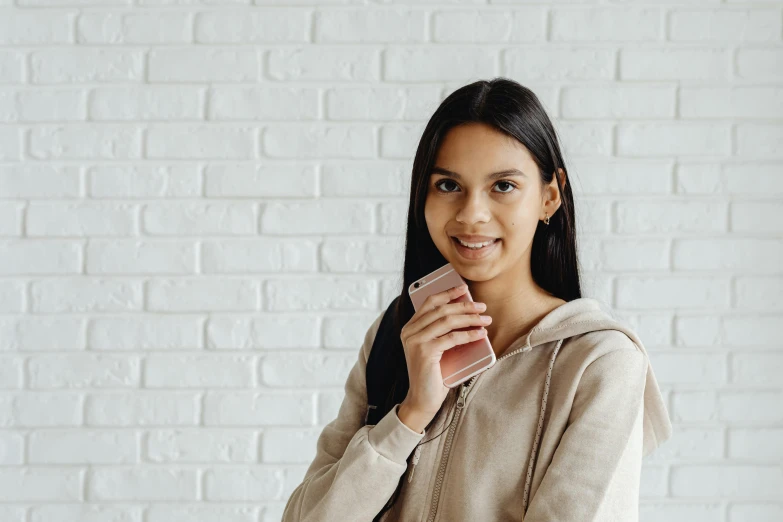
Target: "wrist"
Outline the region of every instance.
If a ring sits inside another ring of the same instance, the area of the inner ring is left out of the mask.
[[[424,430],[432,419],[432,416],[417,410],[413,408],[404,400],[398,407],[397,414],[400,421],[416,433],[423,434]]]

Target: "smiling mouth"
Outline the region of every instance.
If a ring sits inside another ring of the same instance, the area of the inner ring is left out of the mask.
[[[477,248],[475,248],[469,247],[464,244],[457,238],[453,236],[450,236],[453,242],[462,247],[471,249],[476,250],[481,250],[482,248],[486,248],[486,246],[492,246],[492,245],[500,240],[500,238],[495,238],[492,242],[487,245]],[[487,243],[485,242],[475,243],[477,244],[481,244],[483,245]]]
[[[455,237],[451,237],[455,249],[462,259],[469,261],[478,261],[492,255],[492,253],[496,251],[501,240],[500,238],[496,238],[493,242],[488,245],[478,248],[467,247],[461,244]]]

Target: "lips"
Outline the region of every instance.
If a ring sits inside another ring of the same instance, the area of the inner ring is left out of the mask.
[[[465,242],[470,243],[481,243],[494,240],[499,238],[489,236],[475,235],[456,235],[450,237],[455,237]]]
[[[464,239],[464,236],[451,236],[453,241],[460,245],[459,240],[461,240],[467,243],[474,244],[481,244],[489,242],[496,242],[500,238],[488,238],[485,236],[478,236],[486,239],[478,240],[470,240]]]
[[[488,256],[495,252],[501,240],[499,237],[493,242],[487,246],[476,249],[463,246],[456,237],[451,237],[452,241],[455,246],[456,251],[458,252],[462,259],[469,260],[478,260]]]

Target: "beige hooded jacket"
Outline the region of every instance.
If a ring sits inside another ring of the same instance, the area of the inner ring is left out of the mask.
[[[644,346],[636,334],[593,298],[581,298],[565,303],[546,315],[527,335],[519,338],[502,353],[493,367],[451,391],[443,406],[445,415],[421,435],[400,422],[396,406],[375,425],[362,426],[367,407],[365,365],[383,314],[379,315],[367,331],[359,356],[346,381],[344,398],[336,419],[325,426],[318,439],[316,456],[286,504],[282,522],[371,522],[393,493],[402,474],[407,474],[398,500],[381,520],[407,522],[515,521],[536,522],[637,522],[639,507],[639,487],[642,459],[672,435],[672,426]]]

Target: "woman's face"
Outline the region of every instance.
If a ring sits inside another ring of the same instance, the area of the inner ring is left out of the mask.
[[[525,258],[529,267],[529,252],[538,222],[544,219],[546,211],[551,218],[560,202],[555,178],[552,184],[556,201],[549,201],[553,194],[551,190],[543,190],[538,168],[527,148],[516,140],[483,123],[469,123],[452,128],[443,140],[430,176],[425,204],[425,218],[430,235],[442,255],[466,279],[474,281],[488,280],[509,269],[517,269]],[[479,260],[461,255],[453,235],[481,235],[499,239]],[[494,178],[487,177],[493,173],[516,170]]]

